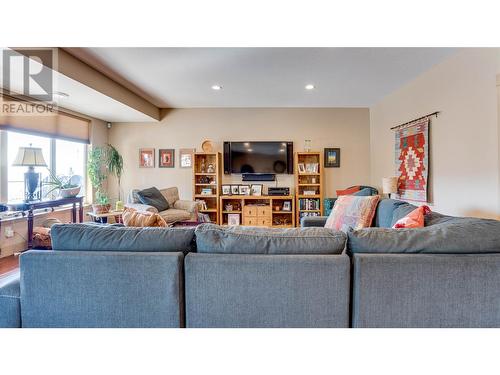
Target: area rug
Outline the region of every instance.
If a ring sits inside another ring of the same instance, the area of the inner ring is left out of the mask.
[[[400,199],[427,203],[428,197],[427,190],[428,192],[428,160],[429,146],[428,148],[429,119],[427,118],[398,129],[395,132],[395,153],[396,175],[398,178],[398,194],[395,195]]]

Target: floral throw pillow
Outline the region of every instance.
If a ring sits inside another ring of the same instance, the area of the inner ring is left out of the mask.
[[[346,232],[351,228],[355,230],[370,227],[371,224],[376,211],[376,208],[380,198],[378,195],[365,197],[364,196],[360,196],[344,195],[346,196],[341,196],[337,199],[324,227],[326,228],[340,230]]]

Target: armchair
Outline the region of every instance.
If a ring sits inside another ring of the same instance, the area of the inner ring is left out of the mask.
[[[153,206],[142,204],[137,195],[138,189],[134,189],[129,193],[125,207],[134,208],[139,211],[148,211],[160,214],[168,224],[172,224],[176,222],[190,220],[196,221],[198,214],[198,203],[193,201],[179,199],[178,187],[169,187],[171,188],[160,189],[160,191],[167,201],[169,205],[169,209],[160,212]]]

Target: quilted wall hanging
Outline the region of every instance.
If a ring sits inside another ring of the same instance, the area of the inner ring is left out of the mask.
[[[428,175],[429,153],[429,117],[425,118],[395,129],[395,155],[396,175],[398,178],[398,194],[395,195],[400,199],[427,203],[428,199]]]

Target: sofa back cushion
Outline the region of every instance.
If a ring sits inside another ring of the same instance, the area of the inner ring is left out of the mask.
[[[223,227],[212,224],[201,224],[196,229],[197,252],[202,253],[245,254],[341,254],[344,250],[347,237],[344,233],[324,228],[294,228],[284,229],[235,226],[236,227]]]
[[[168,188],[162,189],[160,191],[163,196],[167,201],[170,207],[173,208],[175,202],[179,200],[179,195],[178,188],[176,187],[172,187]]]
[[[142,204],[149,205],[154,207],[160,212],[169,209],[169,203],[160,191],[156,187],[152,187],[147,189],[141,190],[136,193],[139,199]]]
[[[191,250],[194,237],[194,228],[155,228],[151,227],[145,228],[122,227],[112,226],[102,226],[83,224],[59,224],[53,226],[51,230],[52,242],[53,250],[78,251],[118,251],[149,252],[187,252]]]
[[[460,217],[449,217],[436,215],[431,218],[436,224],[422,228],[397,229],[379,228],[368,228],[360,230],[353,230],[348,233],[348,251],[352,253],[404,253],[463,254],[486,253],[500,253],[500,221],[484,219]]]

